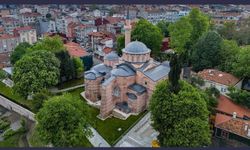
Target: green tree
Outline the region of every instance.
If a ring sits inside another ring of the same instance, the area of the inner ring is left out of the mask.
[[[218,28],[218,30],[217,30],[220,35],[225,39],[230,40],[234,39],[236,32],[236,24],[232,22],[226,22],[223,26]]]
[[[15,84],[14,87],[15,92],[19,93],[21,95],[26,97],[30,94],[39,92],[42,89],[47,88],[58,83],[59,73],[59,68],[60,64],[59,60],[55,57],[53,53],[44,51],[35,51],[22,57],[14,66],[13,80]]]
[[[125,36],[124,35],[120,35],[119,37],[118,35],[117,42],[117,52],[120,57],[122,54],[122,49],[125,48]]]
[[[193,30],[191,24],[189,22],[188,18],[184,17],[183,17],[179,19],[179,20],[172,24],[170,24],[168,28],[170,36],[170,44],[171,48],[178,52],[182,53],[186,51],[189,43],[191,42],[191,38],[192,30]]]
[[[132,31],[132,39],[133,41],[137,40],[143,42],[150,50],[151,48],[151,53],[154,57],[155,56],[159,55],[161,46],[162,44],[163,36],[160,29],[156,26],[152,24],[146,20],[144,19],[142,19],[137,22],[135,27]]]
[[[43,39],[37,43],[31,48],[33,51],[36,50],[46,50],[54,53],[60,51],[65,50],[65,48],[62,40],[60,36],[57,35],[52,37],[47,36]]]
[[[29,43],[25,42],[24,43],[20,43],[14,50],[11,54],[10,59],[12,65],[14,65],[17,61],[21,59],[23,55],[24,56],[27,52],[29,47],[30,49],[31,45]]]
[[[162,32],[162,34],[165,36],[163,37],[168,37],[169,35],[168,27],[170,23],[166,21],[163,20],[157,23],[158,28],[160,28]]]
[[[49,12],[47,15],[46,13],[46,18],[49,19],[51,19],[52,16]]]
[[[202,13],[198,8],[193,8],[195,9],[192,9],[188,16],[188,18],[193,30],[192,29],[191,40],[193,46],[201,36],[208,31],[209,27],[209,17]]]
[[[246,46],[246,47],[241,48],[236,57],[236,61],[232,63],[233,73],[237,76],[242,78],[246,77],[250,77],[250,64],[249,66],[250,62],[250,46]]]
[[[68,51],[62,50],[63,51],[59,51],[55,52],[55,56],[59,59],[61,63],[60,64],[60,83],[64,82],[64,81],[72,79],[76,77],[76,68],[75,68],[73,60],[71,59],[69,54]]]
[[[236,57],[240,50],[240,48],[238,46],[236,41],[228,40],[223,40],[221,48],[221,62],[219,66],[220,70],[227,72],[233,72],[233,68],[232,65],[235,61],[236,63]]]
[[[200,71],[207,68],[213,68],[218,66],[219,64],[220,66],[221,58],[221,49],[222,39],[220,36],[220,35],[213,31],[210,31],[203,35],[197,42],[194,47],[191,58],[192,66],[194,71]]]
[[[88,109],[84,103],[78,99],[74,99],[71,94],[63,94],[63,95],[55,97],[50,98],[49,100],[45,102],[43,108],[40,109],[36,116],[38,122],[37,127],[38,134],[41,140],[47,144],[51,144],[56,147],[71,147],[82,146],[84,139],[92,134],[90,129],[88,119],[89,113]]]
[[[35,94],[34,93],[33,99],[33,103],[35,108],[35,112],[38,112],[40,108],[42,108],[43,103],[51,97],[53,95],[46,89],[44,89],[39,92]]]
[[[153,124],[152,123],[153,128],[159,132],[158,139],[162,147],[197,147],[206,146],[211,143],[211,136],[209,128],[208,117],[208,112],[206,102],[207,100],[204,99],[200,93],[200,91],[184,81],[180,81],[180,90],[177,95],[170,90],[170,85],[169,81],[165,80],[158,83],[150,101],[150,107],[149,107],[151,111]]]
[[[76,72],[77,77],[79,77],[83,74],[84,70],[84,65],[81,59],[79,58],[73,58],[74,65]]]
[[[230,96],[232,100],[238,104],[246,107],[250,109],[250,92],[249,92],[245,90],[241,90],[234,87],[230,87],[229,89],[229,93],[228,96]]]
[[[6,72],[1,69],[0,70],[0,81],[5,78],[7,77],[7,76]]]

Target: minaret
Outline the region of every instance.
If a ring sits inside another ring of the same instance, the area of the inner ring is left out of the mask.
[[[129,11],[129,7],[128,6],[126,19],[125,24],[125,28],[124,26],[125,30],[125,46],[129,43],[131,42],[131,31],[132,27],[130,23]]]

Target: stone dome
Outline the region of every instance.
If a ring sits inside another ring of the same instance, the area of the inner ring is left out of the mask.
[[[130,42],[122,51],[126,53],[133,54],[143,54],[150,53],[151,50],[148,48],[147,47],[144,43],[137,41],[132,41],[134,42]]]
[[[103,58],[110,61],[117,60],[119,59],[119,56],[114,52],[112,52],[108,54]]]

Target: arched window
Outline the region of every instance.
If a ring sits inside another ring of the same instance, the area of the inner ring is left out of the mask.
[[[120,95],[120,88],[119,87],[115,87],[113,90],[113,95],[117,97],[121,96]]]

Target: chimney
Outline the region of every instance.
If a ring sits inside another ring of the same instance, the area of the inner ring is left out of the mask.
[[[235,112],[233,112],[233,117],[234,119],[237,118],[237,113]]]

